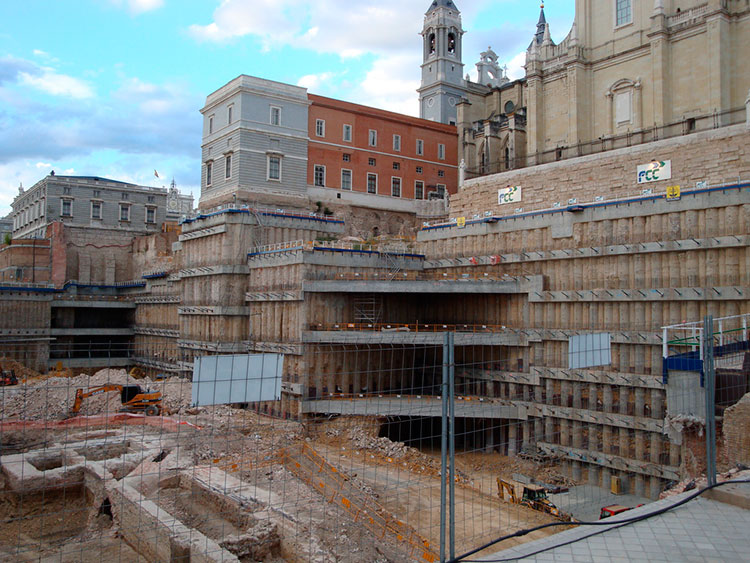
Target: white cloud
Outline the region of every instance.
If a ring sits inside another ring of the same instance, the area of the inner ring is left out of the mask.
[[[36,49],[34,49],[33,52],[34,55],[38,57],[48,58],[50,54],[42,50]]]
[[[259,0],[252,2],[241,0],[224,0],[215,11],[213,22],[203,25],[191,25],[189,31],[196,39],[218,42],[249,35],[257,36],[262,42],[270,47],[277,45],[289,45],[321,52],[339,54],[344,57],[355,57],[367,52],[378,53],[418,45],[415,35],[420,30],[424,12],[420,3],[406,3],[395,0],[382,0],[376,5],[368,3],[355,3],[348,0],[320,0],[314,3],[304,0]]]
[[[420,84],[419,74],[414,70],[419,68],[421,60],[421,53],[418,49],[416,53],[387,55],[375,61],[372,67],[355,93],[356,97],[363,103],[391,111],[415,116],[419,115],[418,95],[416,91]]]
[[[164,4],[164,0],[111,0],[112,3],[117,6],[126,6],[132,15],[136,15],[155,10],[162,7]]]
[[[41,162],[37,162],[35,166],[36,166],[37,169],[50,168],[52,167],[52,164],[48,163]]]
[[[525,75],[526,51],[522,51],[515,56],[507,63],[507,76],[512,80],[516,80],[524,77]]]
[[[298,80],[297,85],[298,86],[306,88],[314,93],[319,92],[326,84],[329,81],[334,77],[334,73],[330,72],[326,72],[318,74],[311,74],[303,76]]]
[[[90,85],[79,79],[67,75],[56,73],[53,69],[46,68],[39,74],[33,74],[26,72],[22,72],[18,75],[21,83],[55,96],[60,96],[81,99],[91,98],[95,95]]]

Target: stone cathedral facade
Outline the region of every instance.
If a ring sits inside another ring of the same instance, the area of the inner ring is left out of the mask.
[[[421,117],[457,124],[459,137],[459,162],[463,160],[469,177],[586,155],[742,122],[750,84],[750,61],[744,53],[750,43],[750,2],[745,0],[576,0],[575,18],[567,36],[557,45],[552,39],[543,8],[526,53],[526,76],[511,83],[503,74],[491,49],[481,55],[476,83],[462,77],[461,40],[464,33],[459,10],[451,0],[435,0],[425,16],[422,85],[420,89]]]

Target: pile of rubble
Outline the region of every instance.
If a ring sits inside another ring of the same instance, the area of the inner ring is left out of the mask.
[[[191,382],[177,377],[162,381],[153,381],[147,378],[137,379],[131,376],[123,369],[103,369],[91,376],[83,374],[75,377],[54,377],[38,380],[29,380],[25,383],[17,386],[0,388],[0,418],[5,419],[32,420],[61,420],[68,417],[74,404],[77,389],[87,390],[107,384],[124,385],[138,385],[144,389],[157,390],[162,392],[165,412],[179,412],[190,406],[192,387]],[[84,400],[79,414],[86,416],[116,413],[122,409],[120,394],[116,391],[110,391],[89,397]]]
[[[352,447],[359,449],[364,449],[388,457],[400,459],[412,450],[417,451],[401,442],[394,442],[386,437],[381,437],[377,438],[367,434],[366,432],[358,428],[351,428],[348,433],[349,440],[351,441]]]
[[[694,479],[686,479],[676,484],[660,494],[659,499],[664,499],[692,490],[698,490],[707,487],[707,478],[704,476]],[[750,470],[742,466],[738,466],[716,476],[719,483],[731,480],[745,480],[750,479]]]

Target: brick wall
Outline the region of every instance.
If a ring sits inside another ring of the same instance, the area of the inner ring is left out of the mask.
[[[50,242],[43,239],[14,239],[11,244],[0,247],[0,280],[4,281],[23,282],[46,283],[50,278]]]

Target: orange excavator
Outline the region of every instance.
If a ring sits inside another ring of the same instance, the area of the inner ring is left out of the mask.
[[[122,407],[121,412],[138,413],[142,413],[148,416],[155,416],[160,414],[162,410],[162,393],[158,391],[146,390],[137,385],[128,385],[106,384],[101,386],[90,388],[86,390],[79,388],[76,392],[74,404],[70,412],[71,417],[78,414],[82,406],[83,400],[89,397],[103,393],[114,391],[120,391]]]

